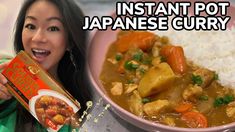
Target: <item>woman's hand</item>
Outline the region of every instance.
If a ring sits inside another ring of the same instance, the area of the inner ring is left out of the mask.
[[[9,92],[5,86],[6,82],[7,84],[7,80],[0,72],[0,99],[7,100],[11,98],[12,96]],[[8,62],[0,64],[0,70],[6,69],[4,68],[10,63]]]

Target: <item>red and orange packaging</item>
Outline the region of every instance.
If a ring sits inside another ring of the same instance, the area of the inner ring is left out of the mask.
[[[67,121],[68,123],[70,119],[80,108],[80,104],[57,82],[44,70],[40,67],[38,63],[36,62],[28,55],[24,51],[20,51],[17,55],[3,71],[2,74],[8,79],[8,83],[5,85],[8,89],[13,95],[32,115],[44,126],[50,131],[58,131]]]

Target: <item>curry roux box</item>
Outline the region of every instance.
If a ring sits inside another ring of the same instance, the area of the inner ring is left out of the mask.
[[[18,101],[44,126],[50,131],[58,131],[62,127],[64,123],[69,122],[70,117],[74,115],[80,108],[80,104],[62,87],[59,83],[52,79],[48,73],[40,67],[38,63],[36,62],[28,55],[22,50],[10,63],[7,67],[2,73],[8,80],[8,82],[6,85],[9,90]]]

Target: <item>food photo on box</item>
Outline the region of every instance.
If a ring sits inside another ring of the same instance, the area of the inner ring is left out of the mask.
[[[5,85],[9,91],[40,123],[50,131],[58,131],[66,122],[70,122],[72,117],[77,113],[80,108],[80,104],[59,84],[45,71],[29,56],[24,51],[18,52],[18,54],[2,72],[2,75],[7,78],[8,81],[6,85]],[[72,122],[74,123],[80,124],[78,119],[77,122]]]
[[[1,14],[0,26],[5,32],[1,32],[1,36],[0,87],[0,131],[70,131],[93,132],[97,131],[112,132],[134,132],[157,131],[166,132],[170,131],[181,132],[193,131],[198,132],[221,131],[235,131],[235,93],[234,89],[235,59],[234,30],[235,18],[234,14],[235,8],[233,0],[221,1],[199,1],[191,0],[187,1],[129,0],[116,1],[98,0],[69,0],[65,1],[41,0],[17,0],[18,4],[3,0],[0,4],[0,10],[6,13]],[[19,9],[17,11],[9,9]]]

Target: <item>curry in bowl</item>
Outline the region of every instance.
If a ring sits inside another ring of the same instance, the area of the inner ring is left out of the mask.
[[[38,119],[44,126],[53,128],[57,128],[58,125],[62,125],[68,121],[69,121],[70,117],[74,115],[75,114],[72,107],[70,106],[64,101],[58,98],[52,96],[44,95],[42,96],[36,100],[35,105],[35,112]]]
[[[216,72],[197,65],[185,57],[183,48],[172,44],[167,37],[163,36],[161,37],[155,34],[145,31],[120,31],[115,42],[110,46],[100,75],[100,80],[109,96],[113,101],[126,110],[144,119],[171,126],[189,128],[204,128],[218,126],[230,123],[235,121],[235,103],[234,99],[235,93],[232,88],[223,86],[218,82],[219,78]]]

